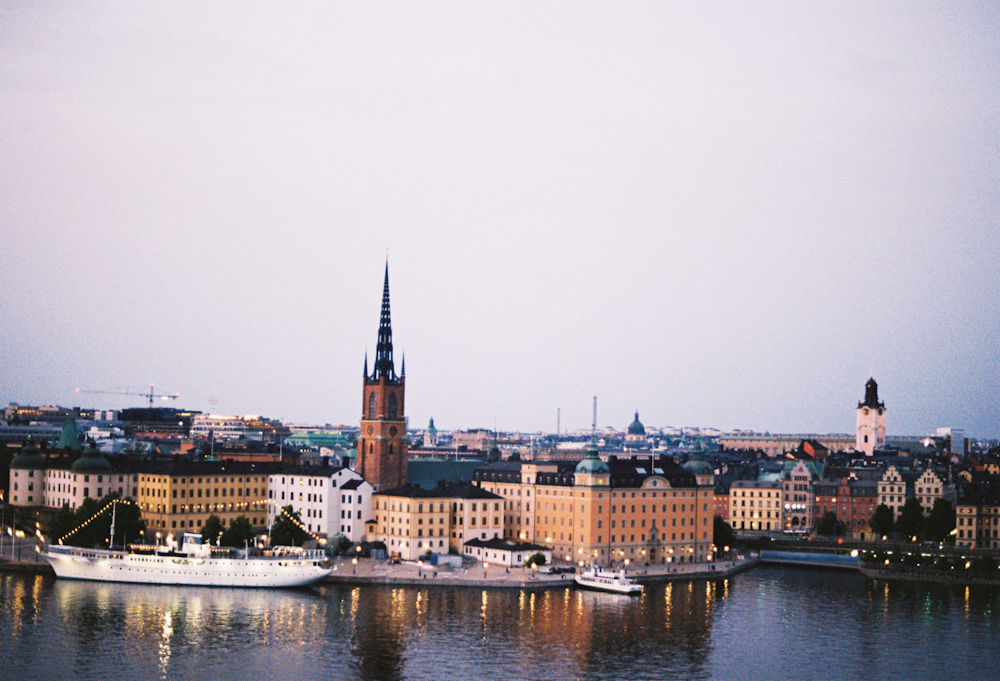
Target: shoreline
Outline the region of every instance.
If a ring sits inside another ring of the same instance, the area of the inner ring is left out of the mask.
[[[346,561],[339,561],[330,575],[318,581],[314,585],[344,585],[433,586],[475,588],[499,588],[533,590],[559,588],[575,584],[572,574],[550,575],[527,573],[520,567],[509,571],[503,566],[491,565],[484,575],[481,567],[460,568],[455,570],[405,563],[389,566],[383,561],[362,558],[356,566]],[[671,566],[644,566],[630,569],[628,576],[641,584],[726,578],[760,565],[759,558],[755,556],[732,561],[719,561],[715,563]],[[1000,586],[1000,576],[991,577],[975,574],[949,574],[908,569],[858,566],[853,570],[868,579],[952,585]],[[0,559],[0,574],[9,573],[35,574],[55,578],[54,570],[45,562],[10,561]],[[774,564],[779,567],[805,567],[793,565]],[[828,569],[822,566],[809,569]]]

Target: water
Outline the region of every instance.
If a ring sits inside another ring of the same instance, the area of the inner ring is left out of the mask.
[[[760,567],[728,579],[647,586],[641,598],[562,589],[539,592],[470,589],[324,586],[309,590],[279,591],[161,587],[62,581],[35,576],[6,574],[0,577],[0,679],[376,679],[569,678],[594,679],[887,679],[995,678],[1000,667],[1000,589],[874,582],[852,573]]]

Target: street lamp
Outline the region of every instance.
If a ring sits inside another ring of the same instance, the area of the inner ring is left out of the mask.
[[[357,557],[356,557],[352,559],[353,568],[352,566],[352,574],[356,574],[356,568],[358,561]]]
[[[483,563],[484,575],[484,580],[485,578],[486,580],[488,567],[489,567],[487,562],[485,562]]]

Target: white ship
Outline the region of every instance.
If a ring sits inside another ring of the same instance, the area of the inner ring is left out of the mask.
[[[576,584],[587,588],[623,594],[637,594],[642,592],[642,586],[626,576],[624,568],[614,571],[606,571],[592,564],[590,568],[576,575],[575,580]]]
[[[294,547],[278,547],[253,556],[246,550],[214,549],[197,534],[185,533],[181,545],[172,540],[165,546],[130,546],[128,550],[103,550],[50,544],[45,556],[59,578],[138,583],[227,587],[262,587],[277,588],[306,586],[328,576],[332,569],[323,552],[318,550],[305,550]]]

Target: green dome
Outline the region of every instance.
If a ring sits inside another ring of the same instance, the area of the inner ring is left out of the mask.
[[[576,474],[594,475],[601,474],[608,474],[610,469],[607,464],[599,458],[597,445],[593,438],[588,448],[588,453],[586,457],[578,463],[575,469]]]
[[[10,469],[43,469],[46,465],[46,460],[34,443],[33,438],[30,436],[19,454],[14,457],[9,465]]]
[[[91,446],[85,452],[85,453],[72,464],[71,469],[73,472],[91,474],[109,473],[113,470],[110,462],[102,456],[95,443],[91,441]]]
[[[713,467],[706,460],[699,458],[692,458],[681,467],[697,476],[711,476],[715,474]]]

